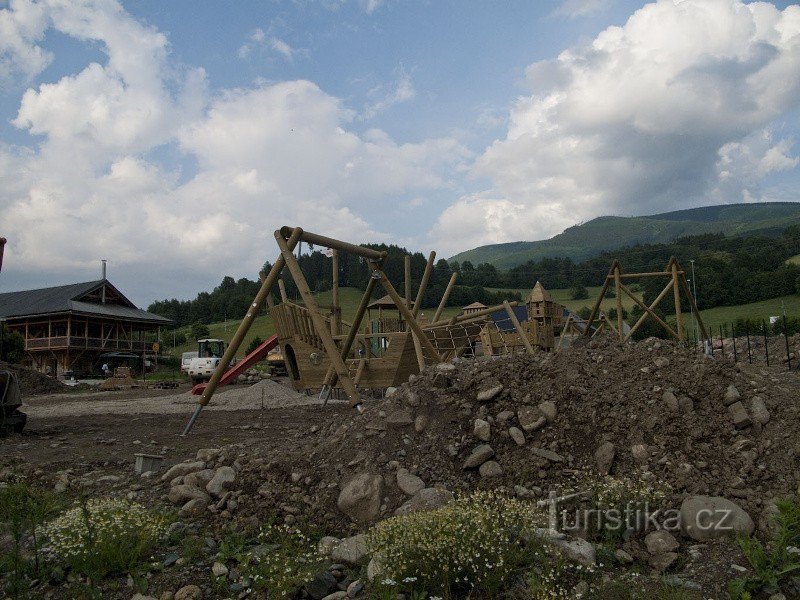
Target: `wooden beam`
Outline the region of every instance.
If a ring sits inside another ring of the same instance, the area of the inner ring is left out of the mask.
[[[660,298],[654,303],[652,308],[643,303],[640,299],[635,296],[631,290],[624,285],[621,285],[622,291],[638,304],[645,312],[643,316],[648,314],[670,333],[675,336],[675,333],[666,322],[661,319],[652,309],[660,302]],[[669,283],[666,289],[668,290],[671,285]],[[626,341],[630,338],[630,334],[626,339]]]
[[[444,309],[457,279],[457,273],[452,273],[451,277],[448,283],[444,293],[437,308],[436,312],[431,322],[433,323],[438,322]]]
[[[696,316],[699,326],[704,337],[703,339],[706,340],[710,339],[710,338],[703,322],[698,308],[696,302],[696,300],[691,292],[687,281],[685,275],[681,277],[681,284],[685,291]]]
[[[286,290],[285,284],[282,278],[278,278],[278,284],[281,298],[282,302],[288,302],[288,296]]]
[[[614,274],[615,280],[616,305],[617,313],[617,323],[619,336],[620,340],[623,340],[624,334],[624,322],[622,302],[621,281],[620,277],[621,275],[621,266],[619,262],[617,262]]]
[[[336,249],[331,249],[332,255],[332,304],[331,327],[331,332],[334,336],[339,334],[341,318],[341,311],[339,303],[339,251]]]
[[[301,241],[311,244],[325,247],[360,256],[369,260],[382,263],[388,254],[384,251],[378,251],[309,232],[303,231],[301,235]],[[291,227],[285,226],[280,229],[280,234],[282,238],[287,239],[291,234],[293,230]]]
[[[672,288],[672,282],[670,281],[650,306],[631,329],[624,341],[628,341],[643,323],[647,317],[654,313],[653,309],[658,306],[663,299]],[[673,337],[677,337],[677,335],[671,327],[670,327],[659,318],[659,320],[667,330]]]
[[[436,254],[433,250],[429,255],[420,285],[413,308],[412,313],[416,319],[420,310],[425,292],[432,272],[434,262],[436,257]]]
[[[679,341],[684,341],[684,329],[681,308],[681,301],[677,261],[675,257],[671,257],[670,261],[674,294],[675,311],[677,332]]]
[[[411,257],[408,253],[404,257],[404,273],[405,295],[405,302],[407,307],[411,307],[412,280],[411,282]]]
[[[592,325],[599,312],[602,301],[604,298],[610,282],[609,277],[613,271],[617,261],[614,262],[608,276],[606,278],[604,284],[598,297],[588,320],[587,321],[587,326],[584,335],[589,336]]]
[[[516,315],[508,301],[504,301],[503,305],[508,315],[529,355],[534,355],[534,350],[523,329]]]
[[[357,406],[361,404],[361,400],[357,390],[349,375],[348,367],[341,358],[339,350],[322,315],[299,265],[287,243],[280,232],[276,232],[276,240],[287,267],[293,278],[311,318],[317,335],[321,340],[329,359],[337,373],[342,386],[350,399],[352,405]]]

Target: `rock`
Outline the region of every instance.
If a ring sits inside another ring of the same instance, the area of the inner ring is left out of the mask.
[[[545,417],[548,423],[552,423],[555,419],[557,414],[557,409],[555,403],[551,401],[544,401],[537,406],[539,410]]]
[[[355,580],[348,585],[346,592],[348,598],[354,598],[360,594],[364,590],[365,586],[361,580]]]
[[[489,460],[481,465],[479,468],[479,473],[481,477],[486,478],[497,477],[503,475],[503,470],[500,464],[493,460]]]
[[[497,414],[496,418],[499,423],[506,423],[514,417],[514,412],[509,410],[504,410]]]
[[[429,420],[426,414],[420,414],[415,418],[414,425],[415,432],[420,433],[424,431],[427,427]]]
[[[205,469],[205,463],[202,461],[196,461],[192,462],[186,462],[177,464],[172,467],[161,476],[161,481],[170,481],[174,478],[184,476],[190,473],[200,471]]]
[[[477,395],[477,402],[488,402],[494,400],[504,389],[503,385],[499,385],[480,391]]]
[[[182,517],[196,517],[204,514],[208,507],[208,502],[198,498],[190,500],[183,505],[179,511],[179,515]]]
[[[394,515],[401,516],[419,512],[433,510],[449,504],[454,501],[454,495],[450,491],[439,488],[425,488],[395,510]]]
[[[401,491],[407,495],[412,496],[421,490],[425,488],[425,484],[423,480],[417,476],[412,474],[405,468],[398,469],[396,476],[397,478],[397,484]]]
[[[524,446],[526,441],[523,431],[516,427],[511,427],[508,431],[509,435],[515,443],[519,446]]]
[[[201,461],[207,463],[215,460],[220,456],[221,450],[217,448],[204,448],[198,450],[196,456],[196,461]]]
[[[174,600],[197,600],[202,597],[202,593],[200,588],[196,585],[188,585],[181,588],[175,593]]]
[[[521,427],[526,432],[530,432],[538,430],[547,423],[547,418],[543,415],[539,409],[531,406],[521,406],[517,412],[517,417]]]
[[[343,487],[337,499],[337,508],[354,521],[361,524],[367,524],[373,522],[380,514],[380,510],[383,493],[383,478],[379,475],[364,472],[357,475],[349,480]]]
[[[214,497],[221,497],[225,490],[232,488],[236,478],[236,472],[231,466],[222,466],[217,469],[213,477],[206,487],[206,491]]]
[[[398,409],[387,415],[386,420],[387,426],[393,428],[399,428],[414,424],[414,419],[409,409]]]
[[[333,549],[330,555],[331,560],[338,563],[344,563],[350,565],[359,565],[366,562],[368,554],[367,541],[365,533],[344,539]]]
[[[615,447],[613,443],[609,442],[605,442],[596,449],[594,456],[598,471],[602,475],[606,475],[610,473],[615,457]]]
[[[475,447],[465,461],[462,468],[465,469],[477,468],[485,462],[494,456],[494,450],[488,444],[481,444]]]
[[[653,555],[672,552],[678,548],[679,544],[675,537],[668,531],[664,529],[652,532],[645,536],[644,542],[649,553]]]
[[[652,360],[656,368],[662,369],[667,367],[670,363],[669,359],[665,357],[656,357]]]
[[[201,500],[207,504],[211,501],[210,497],[205,491],[193,486],[184,484],[180,484],[171,488],[168,495],[168,499],[174,504],[184,504],[190,500],[196,499]]]
[[[305,589],[309,596],[314,600],[321,600],[333,592],[337,591],[337,580],[330,572],[325,572],[319,574],[311,581],[305,585]]]
[[[227,567],[223,563],[219,562],[215,562],[212,566],[212,574],[216,577],[223,577],[227,575],[229,571]]]
[[[679,412],[679,406],[678,399],[672,391],[668,390],[662,394],[662,399],[663,401],[671,412]]]
[[[678,554],[674,552],[664,552],[664,553],[653,555],[649,557],[649,564],[656,572],[663,572],[669,569],[678,559]]]
[[[385,569],[382,560],[383,557],[378,553],[373,556],[368,564],[367,569],[367,578],[370,582],[382,576]]]
[[[742,429],[753,424],[742,402],[738,401],[728,406],[729,413],[734,425],[737,429]]]
[[[144,595],[140,593],[136,593],[131,598],[131,600],[159,600],[154,597],[148,595]]]
[[[487,442],[491,440],[491,428],[490,424],[486,421],[481,419],[476,419],[474,423],[474,430],[473,432],[476,438],[482,441]]]
[[[631,447],[631,452],[635,460],[640,463],[647,463],[650,457],[650,453],[648,447],[644,444],[636,444]]]
[[[322,600],[342,600],[348,597],[346,591],[339,591],[335,592],[324,597]]]
[[[558,454],[549,450],[543,448],[533,447],[531,449],[531,453],[538,456],[546,459],[551,462],[563,462],[564,458]]]
[[[723,401],[725,406],[729,406],[741,400],[741,396],[738,390],[734,384],[730,384],[726,390]]]
[[[215,471],[212,469],[205,469],[203,470],[188,474],[184,476],[183,483],[194,486],[203,490],[213,477]]]
[[[330,536],[324,536],[319,540],[317,548],[319,554],[325,556],[329,556],[332,552],[335,547],[341,543],[341,540],[338,538]]]
[[[634,561],[633,557],[626,551],[618,548],[615,552],[615,558],[620,562],[624,564],[629,564]]]
[[[682,532],[695,540],[702,542],[742,533],[746,535],[752,534],[754,527],[754,523],[749,514],[737,504],[723,497],[703,496],[691,496],[684,500],[680,508],[680,519]]]
[[[769,410],[768,410],[764,401],[761,397],[756,396],[752,398],[750,407],[752,416],[755,421],[765,426],[769,421],[771,416]]]
[[[569,538],[563,534],[556,531],[545,529],[536,529],[536,535],[541,538],[547,543],[559,549],[566,558],[570,560],[584,565],[593,566],[596,560],[596,555],[594,547],[591,543],[586,540],[579,538]]]

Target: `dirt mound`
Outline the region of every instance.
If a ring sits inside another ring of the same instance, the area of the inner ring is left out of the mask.
[[[429,487],[440,486],[457,493],[482,488],[501,488],[536,497],[546,497],[549,491],[579,487],[584,480],[607,473],[632,476],[648,471],[672,487],[671,505],[677,507],[689,493],[730,497],[758,519],[772,497],[796,492],[800,477],[794,466],[800,451],[800,439],[795,435],[798,419],[800,383],[795,375],[708,357],[674,344],[655,339],[624,347],[608,338],[578,343],[562,353],[462,361],[429,369],[382,402],[369,403],[363,414],[352,413],[298,435],[296,452],[280,457],[242,457],[243,515],[276,510],[287,515],[303,512],[338,529],[350,526],[336,505],[342,485],[357,474],[370,473],[383,476],[380,517],[390,515],[409,498],[398,486],[397,469],[407,469]]]
[[[56,379],[41,373],[33,369],[19,365],[4,363],[0,363],[0,368],[7,368],[16,373],[19,381],[20,389],[23,398],[29,396],[63,392],[69,390],[69,387]]]

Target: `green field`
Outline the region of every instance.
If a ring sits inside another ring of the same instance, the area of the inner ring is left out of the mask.
[[[264,340],[276,332],[272,320],[268,315],[262,314],[255,319],[237,355],[243,357],[244,351],[256,336]],[[340,288],[339,299],[342,310],[342,320],[352,322],[361,299],[362,291],[352,288]],[[208,325],[212,338],[224,339],[227,343],[233,336],[241,321],[236,320],[230,320],[226,323],[213,323]],[[164,332],[163,341],[166,350],[177,356],[184,352],[197,350],[196,341],[192,340],[183,345],[176,347],[173,352],[171,332]],[[315,299],[324,312],[331,304],[331,291],[316,294]],[[450,316],[460,313],[460,307],[448,307],[443,312],[443,316]],[[436,309],[422,310],[422,317],[432,317]],[[191,337],[189,327],[183,327],[180,331]]]
[[[800,267],[800,255],[796,255],[786,260],[787,263],[790,264],[799,265]]]
[[[576,300],[571,300],[571,289],[557,289],[547,290],[552,296],[554,301],[565,306],[571,311],[577,312],[584,307],[592,308],[601,290],[601,286],[587,288],[589,295],[588,299]],[[524,302],[530,292],[530,288],[526,289],[515,289],[487,288],[491,291],[495,292],[506,291],[520,293]],[[601,310],[606,311],[616,307],[616,299],[606,297],[601,305]],[[636,303],[623,293],[622,298],[622,305],[625,310],[630,310]],[[640,298],[641,294],[635,294]]]
[[[707,310],[701,310],[701,316],[706,324],[716,329],[721,325],[734,323],[738,317],[768,321],[770,316],[781,316],[785,307],[787,317],[795,317],[800,316],[800,295],[790,295],[748,304],[726,307],[719,307]]]

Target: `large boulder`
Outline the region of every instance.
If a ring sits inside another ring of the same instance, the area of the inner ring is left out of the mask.
[[[367,524],[376,520],[380,514],[380,508],[383,495],[383,478],[379,475],[365,472],[356,475],[343,485],[337,500],[337,505],[340,511],[347,515],[352,520],[361,524]]]
[[[184,484],[180,484],[171,488],[168,495],[168,499],[174,504],[184,504],[191,500],[200,500],[208,504],[210,501],[210,496],[204,491],[194,486]]]
[[[333,548],[330,554],[331,560],[337,563],[343,563],[351,565],[358,565],[366,562],[368,554],[367,539],[365,534],[358,535],[343,539],[340,543]]]
[[[196,472],[205,469],[205,462],[201,461],[193,461],[176,464],[172,467],[161,476],[161,481],[170,481],[174,478],[184,476],[190,473]]]
[[[698,495],[686,498],[680,506],[680,518],[681,528],[684,533],[696,541],[704,542],[728,536],[733,536],[741,533],[747,535],[753,534],[755,525],[749,514],[737,504],[723,497],[705,496]]]
[[[213,477],[206,486],[206,491],[213,496],[217,497],[221,497],[226,490],[232,488],[236,478],[236,472],[232,467],[226,466],[222,466],[216,470]]]
[[[454,497],[453,493],[445,489],[437,488],[426,488],[421,490],[405,503],[395,510],[395,516],[401,516],[417,512],[433,510],[449,504],[454,501]]]
[[[417,476],[412,474],[406,468],[400,468],[397,472],[396,477],[398,486],[402,492],[407,495],[412,496],[421,490],[425,488],[425,484],[423,480]]]
[[[481,465],[494,456],[494,450],[488,444],[480,444],[474,448],[470,455],[466,459],[463,465],[463,469],[471,469],[480,467]]]

